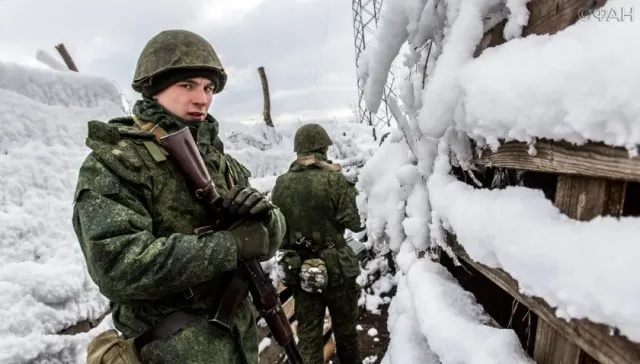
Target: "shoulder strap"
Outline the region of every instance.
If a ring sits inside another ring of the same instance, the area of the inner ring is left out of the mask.
[[[329,163],[329,162],[321,160],[317,160],[314,155],[308,155],[306,156],[302,156],[297,158],[295,162],[299,165],[307,167],[313,165],[319,168],[324,170],[335,171],[340,171],[342,167],[338,164]]]
[[[152,122],[149,122],[143,121],[138,118],[134,115],[132,117],[136,125],[142,129],[142,130],[153,133],[156,137],[156,140],[158,140],[158,142],[161,137],[167,136],[168,134],[162,127],[158,126]]]
[[[168,135],[168,133],[161,127],[151,122],[146,122],[141,120],[134,115],[132,117],[136,125],[141,128],[141,130],[153,133],[156,137],[156,141],[159,142],[160,138]],[[147,149],[156,162],[161,162],[166,160],[169,153],[157,143],[150,141],[146,141],[142,144],[144,144]]]

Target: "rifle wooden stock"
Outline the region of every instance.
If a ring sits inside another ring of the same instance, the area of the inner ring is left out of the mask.
[[[295,341],[293,331],[283,310],[278,293],[271,280],[264,272],[259,261],[254,259],[250,261],[240,261],[216,311],[214,318],[210,322],[230,332],[235,311],[246,295],[248,290],[251,293],[255,307],[266,322],[274,338],[284,349],[290,363],[297,364],[302,363],[302,357]],[[222,211],[214,204],[219,196],[195,142],[187,127],[179,131],[160,138],[159,142],[168,152],[170,156],[178,165],[195,187],[195,194],[217,218],[216,230],[227,229],[232,224],[238,222],[230,219],[231,215]]]

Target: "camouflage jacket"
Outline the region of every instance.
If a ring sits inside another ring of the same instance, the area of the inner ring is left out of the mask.
[[[281,248],[286,254],[286,250],[296,250],[303,260],[312,257],[319,257],[325,260],[330,276],[330,286],[336,286],[342,282],[341,277],[353,277],[359,274],[359,265],[356,255],[346,243],[344,236],[345,228],[358,233],[364,229],[361,225],[360,216],[356,204],[357,189],[340,171],[340,165],[332,164],[324,155],[317,153],[302,153],[291,165],[289,171],[278,177],[272,192],[272,201],[284,215],[287,227]],[[308,248],[295,242],[304,237],[311,243]]]
[[[102,292],[111,302],[114,324],[126,337],[135,337],[178,309],[202,315],[170,340],[156,340],[142,349],[142,358],[145,363],[207,363],[215,356],[225,363],[239,361],[234,339],[207,324],[206,315],[215,308],[237,262],[236,244],[228,231],[194,234],[194,228],[210,225],[213,221],[191,191],[180,169],[166,157],[166,152],[156,143],[154,134],[141,130],[131,118],[117,118],[107,122],[89,121],[87,145],[91,150],[80,169],[74,199],[73,226],[86,260],[89,273]],[[197,132],[197,144],[212,178],[221,195],[225,195],[232,185],[249,186],[250,172],[233,158],[218,151],[214,146],[218,126],[204,122]],[[244,339],[242,343],[250,362],[257,362],[257,350],[255,318],[246,298],[236,314],[236,324]],[[272,212],[267,225],[271,239],[281,239],[285,228],[282,214],[277,209]]]

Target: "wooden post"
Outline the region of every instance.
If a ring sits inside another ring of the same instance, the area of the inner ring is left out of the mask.
[[[573,175],[559,175],[556,189],[555,204],[561,211],[571,218],[581,221],[587,221],[599,216],[621,216],[623,208],[627,182]],[[554,364],[558,363],[577,364],[598,363],[584,352],[569,338],[565,336],[555,329],[548,323],[543,320],[538,320],[534,353],[534,360],[540,364]]]
[[[271,111],[270,98],[268,84],[265,72],[264,67],[260,66],[258,70],[260,76],[262,87],[264,103],[263,117],[265,122],[267,126],[274,127],[270,112]]]
[[[555,205],[570,218],[581,221],[587,221],[602,215],[621,216],[628,182],[640,180],[638,160],[621,156],[627,152],[620,148],[611,148],[595,145],[576,147],[564,142],[556,143],[542,142],[535,157],[528,155],[526,145],[515,143],[501,146],[499,153],[491,153],[486,157],[480,157],[480,163],[484,165],[558,174]],[[604,325],[595,325],[582,320],[573,320],[567,324],[558,320],[553,309],[546,304],[537,304],[538,299],[521,295],[515,281],[510,280],[511,284],[506,284],[508,275],[498,278],[500,270],[485,270],[485,274],[507,291],[531,308],[539,315],[533,359],[539,364],[589,364],[601,362],[605,363],[635,363],[640,355],[639,345],[617,336],[604,336],[599,333],[608,332]],[[604,5],[608,0],[532,0],[527,5],[530,15],[529,21],[523,30],[523,36],[534,34],[554,34],[574,24],[584,9],[596,9]],[[473,56],[478,56],[487,48],[503,44],[506,19],[485,33]],[[599,350],[599,339],[606,350]],[[564,160],[556,159],[557,156],[567,156]],[[593,165],[598,165],[597,172],[593,172]]]
[[[55,47],[64,61],[69,70],[76,72],[78,72],[78,69],[63,43],[61,43],[55,46]]]

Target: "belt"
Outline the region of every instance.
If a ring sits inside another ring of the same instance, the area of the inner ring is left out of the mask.
[[[138,353],[140,353],[143,347],[153,341],[171,336],[178,332],[186,325],[199,316],[181,311],[177,311],[140,335],[134,339],[134,345]]]

